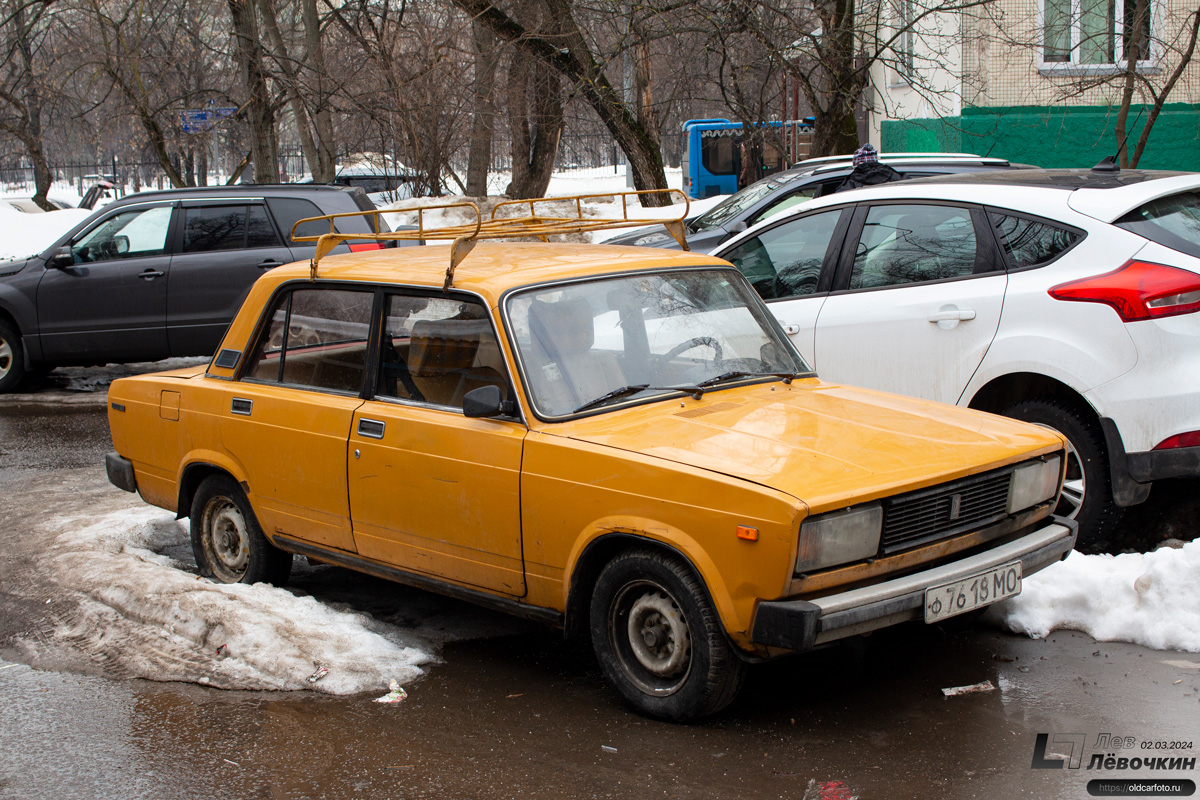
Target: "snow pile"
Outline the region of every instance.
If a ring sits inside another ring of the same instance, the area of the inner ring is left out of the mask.
[[[1178,549],[1164,548],[1147,554],[1088,555],[1072,552],[1069,557],[1024,580],[1022,594],[997,606],[1003,624],[1012,631],[1040,638],[1059,628],[1083,631],[1099,641],[1127,641],[1155,649],[1200,652],[1200,539]]]
[[[435,660],[423,642],[409,641],[400,630],[360,613],[338,610],[311,597],[298,597],[285,590],[267,585],[220,585],[183,570],[163,550],[188,544],[187,528],[159,508],[138,508],[50,520],[48,526],[60,532],[44,558],[60,587],[53,594],[54,639],[85,655],[111,676],[196,682],[221,688],[257,690],[313,689],[330,694],[349,694],[383,689],[391,678],[404,684],[422,673],[420,666]],[[323,665],[330,672],[312,684],[307,678]]]
[[[44,213],[22,213],[4,205],[0,207],[0,260],[25,258],[42,252],[70,229],[94,212],[84,209],[66,209]]]

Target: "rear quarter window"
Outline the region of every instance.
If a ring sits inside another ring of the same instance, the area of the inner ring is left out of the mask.
[[[1162,245],[1200,259],[1200,192],[1186,192],[1157,199],[1146,204],[1118,220],[1116,225]]]
[[[313,201],[301,198],[281,198],[267,198],[267,203],[287,242],[292,245],[292,228],[299,220],[321,216],[331,213],[355,213],[353,208],[340,208],[335,212],[322,211]],[[371,217],[346,217],[336,221],[335,225],[337,232],[348,233],[373,233]],[[295,236],[317,236],[330,232],[329,223],[325,221],[302,224],[295,232]],[[374,210],[373,204],[367,199],[370,208],[363,209],[359,203],[354,205],[361,210]]]
[[[1012,268],[1016,269],[1039,266],[1052,262],[1083,239],[1083,232],[1067,228],[1045,221],[990,210],[989,219]]]

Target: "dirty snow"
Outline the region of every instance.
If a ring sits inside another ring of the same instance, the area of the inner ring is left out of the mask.
[[[1021,595],[1004,602],[993,612],[1008,629],[1039,639],[1060,628],[1083,631],[1097,640],[1131,642],[1154,649],[1200,652],[1200,539],[1176,548],[1165,547],[1146,554],[1086,555],[1073,551],[1067,559],[1025,579]]]
[[[44,557],[57,579],[76,593],[77,608],[59,620],[54,637],[79,649],[119,663],[122,673],[147,679],[190,681],[221,688],[263,690],[313,689],[330,694],[352,694],[387,686],[390,678],[405,683],[421,674],[421,666],[435,660],[427,644],[410,638],[364,614],[334,609],[312,597],[301,597],[267,584],[223,586],[186,571],[162,550],[189,542],[186,525],[164,510],[147,508],[51,518],[48,525],[61,531]],[[324,665],[330,672],[313,685],[306,679]]]

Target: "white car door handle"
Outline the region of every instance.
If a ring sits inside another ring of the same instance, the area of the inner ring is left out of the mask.
[[[789,324],[780,322],[786,334],[790,336],[796,335],[800,333],[800,326],[796,324]]]
[[[970,320],[976,318],[976,311],[969,309],[964,309],[960,310],[954,310],[937,312],[928,316],[929,323],[936,323],[946,321]]]

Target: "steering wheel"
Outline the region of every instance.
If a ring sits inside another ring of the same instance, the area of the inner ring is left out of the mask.
[[[715,363],[720,363],[724,361],[722,348],[719,342],[715,338],[704,336],[702,337],[695,337],[680,343],[673,347],[666,353],[662,357],[664,361],[669,361],[679,355],[695,347],[704,346],[710,347],[714,352],[715,357],[714,359]]]

